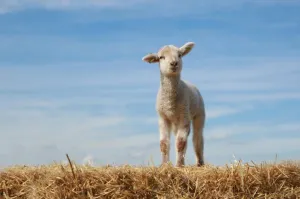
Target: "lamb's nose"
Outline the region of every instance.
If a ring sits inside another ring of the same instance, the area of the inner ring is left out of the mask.
[[[177,66],[178,61],[177,63],[177,61],[173,61],[169,64],[172,66]]]

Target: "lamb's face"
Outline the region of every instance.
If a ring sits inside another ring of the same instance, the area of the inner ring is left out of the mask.
[[[180,50],[180,49],[172,45],[167,45],[169,46],[165,46],[159,51],[158,55],[159,61],[159,65],[161,73],[165,75],[179,75],[182,69],[182,58],[181,60],[182,54]]]
[[[182,57],[189,53],[192,49],[194,45],[194,43],[192,42],[188,42],[181,47],[179,48],[175,46],[171,45],[167,45],[161,48],[157,54],[156,53],[152,53],[147,55],[143,57],[143,61],[150,63],[159,63],[160,70],[162,74],[167,75],[179,75],[182,69]]]

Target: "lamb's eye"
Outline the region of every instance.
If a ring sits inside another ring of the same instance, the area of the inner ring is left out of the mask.
[[[165,59],[165,57],[164,56],[160,56],[159,59]]]
[[[180,59],[182,56],[182,54],[180,53],[178,55]]]

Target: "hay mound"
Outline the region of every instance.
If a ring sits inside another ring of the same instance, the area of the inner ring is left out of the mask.
[[[19,166],[8,168],[0,173],[0,198],[39,199],[37,198],[50,199],[109,198],[147,198],[151,199],[156,198],[206,198],[204,199],[216,198],[300,198],[300,164],[297,162],[284,162],[279,164],[270,164],[264,163],[259,165],[241,164],[230,166],[218,167],[207,165],[201,168],[190,166],[183,168],[175,168],[171,165],[167,165],[160,167],[137,167],[127,166],[115,167],[109,166],[103,167],[81,166],[73,164],[74,171],[71,170],[71,165],[64,165],[56,164],[45,166],[28,167],[26,166]]]

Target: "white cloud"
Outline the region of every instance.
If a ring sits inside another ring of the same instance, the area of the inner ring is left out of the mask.
[[[254,131],[252,130],[257,130],[257,128],[261,129],[258,127],[257,127],[250,125],[251,126],[240,125],[236,124],[236,125],[223,126],[219,126],[208,129],[205,130],[205,139],[210,140],[218,140],[227,139],[227,138],[236,134],[243,133],[250,133]]]
[[[91,155],[87,155],[87,156],[83,158],[82,162],[85,166],[86,164],[89,165],[94,166],[94,157]]]
[[[289,137],[277,137],[273,134],[278,133],[290,134],[299,132],[300,125],[297,123],[281,123],[277,124],[271,123],[253,123],[243,124],[237,123],[231,125],[215,127],[211,129],[206,129],[204,133],[205,137],[205,159],[214,164],[222,164],[227,163],[230,161],[232,154],[236,155],[238,159],[247,160],[262,161],[273,160],[277,153],[281,159],[285,159],[285,157],[298,157],[294,153],[299,150],[298,143],[300,142],[298,137],[293,138]],[[153,157],[155,164],[159,164],[161,159],[159,149],[159,143],[158,132],[150,134],[136,136],[129,138],[120,138],[113,147],[124,148],[129,157],[128,162],[147,163]],[[187,154],[187,164],[194,164],[194,153],[192,145],[192,136],[189,136]],[[175,152],[174,137],[172,134],[171,139],[171,144],[170,155],[173,162],[175,161]],[[253,139],[249,140],[241,139],[236,139],[232,140],[233,137],[240,134],[250,134]],[[110,142],[114,143],[114,139]]]
[[[205,159],[210,163],[214,164],[223,165],[230,162],[233,153],[239,161],[240,158],[243,162],[248,162],[253,161],[257,163],[264,161],[275,161],[275,156],[278,155],[278,161],[283,160],[299,160],[299,145],[300,139],[296,137],[297,138],[275,138],[271,137],[267,139],[256,139],[256,140],[241,144],[237,144],[225,142],[217,142],[215,143],[207,142],[205,146]],[[189,162],[193,163],[193,156],[189,156]],[[189,151],[192,153],[192,150]]]
[[[100,70],[94,67],[95,63],[83,63],[79,65],[66,64],[60,66],[34,67],[19,68],[13,67],[4,67],[0,68],[1,79],[7,83],[0,86],[1,89],[21,90],[54,89],[61,89],[92,86],[106,86],[111,88],[103,90],[106,92],[117,92],[115,93],[134,92],[138,93],[145,92],[157,92],[159,81],[159,73],[157,68],[141,67],[136,66],[144,64],[137,61],[133,62],[119,61],[121,62],[101,63],[97,63],[110,68],[120,65],[131,65],[131,68],[119,67],[112,71],[102,69]],[[200,70],[196,61],[192,66],[185,67],[183,73],[183,78],[197,85],[204,92],[212,91],[276,91],[291,90],[295,91],[300,89],[297,83],[299,76],[299,64],[298,60],[290,61],[280,61],[279,58],[278,63],[259,61],[247,65],[242,67],[239,65],[223,66],[216,61],[215,66],[203,66]],[[72,66],[72,75],[67,77],[61,71],[69,70]],[[126,87],[135,87],[134,90],[126,89]],[[244,63],[248,63],[249,59],[244,59]],[[146,75],[152,78],[143,78]],[[120,86],[125,87],[120,90]]]
[[[55,143],[59,146],[64,146],[67,140],[72,140],[68,146],[72,145],[76,145],[90,139],[95,135],[101,136],[112,135],[118,131],[115,127],[122,126],[128,119],[118,115],[92,116],[88,113],[80,112],[74,112],[51,110],[46,111],[40,110],[24,110],[22,111],[9,111],[1,112],[0,116],[1,120],[0,122],[2,139],[3,142],[9,143],[13,140],[18,140],[18,143],[21,143],[27,146],[34,146],[44,144],[51,144]]]
[[[19,149],[9,144],[11,140],[16,140],[15,145],[21,144],[23,148],[22,158],[18,160],[18,154],[14,153],[14,159],[8,159],[4,164],[15,163],[28,163],[32,164],[37,162],[41,164],[55,160],[65,159],[64,154],[70,152],[69,155],[77,161],[85,163],[91,161],[95,164],[110,164],[114,162],[118,164],[131,163],[143,164],[148,162],[153,155],[156,164],[160,162],[159,145],[159,134],[157,130],[152,133],[146,131],[141,134],[134,133],[135,126],[134,122],[138,119],[147,123],[155,122],[155,117],[145,118],[133,118],[127,117],[121,114],[101,117],[78,113],[59,112],[55,111],[51,113],[38,110],[25,110],[18,112],[1,112],[0,117],[0,121],[1,132],[6,133],[2,135],[3,146],[1,150],[3,157],[11,156],[11,149],[18,151]],[[240,156],[255,157],[254,153],[247,152],[247,150],[253,150],[254,144],[259,144],[266,154],[277,153],[271,141],[261,141],[258,139],[253,145],[248,143],[244,146],[227,143],[236,135],[249,134],[259,139],[259,135],[269,135],[276,133],[284,132],[285,134],[299,132],[300,128],[299,123],[248,123],[244,124],[237,121],[224,126],[220,125],[206,128],[204,133],[206,142],[206,156],[215,163],[220,162],[216,156],[223,154],[236,154]],[[222,115],[233,114],[234,111],[227,107],[216,106],[212,106],[210,116],[210,118],[215,118]],[[285,147],[285,151],[295,150],[295,141],[283,139],[281,147]],[[192,148],[192,142],[189,142],[188,163],[193,163],[194,158]],[[40,151],[41,153],[35,152],[36,156],[41,156],[42,153],[47,158],[36,160],[30,157],[32,153],[29,151]],[[174,159],[174,142],[172,141],[171,157]],[[246,106],[237,108],[243,109],[252,108]],[[48,148],[43,146],[51,145],[53,147]],[[267,143],[270,146],[264,146],[263,143]],[[280,143],[278,138],[275,143]],[[77,146],[77,150],[71,149]],[[54,152],[50,149],[54,147]],[[222,142],[213,142],[217,140]]]
[[[51,9],[69,9],[88,8],[97,7],[101,8],[110,7],[124,7],[131,6],[145,1],[143,0],[127,0],[126,2],[119,0],[87,0],[83,1],[79,0],[43,0],[45,1],[37,0],[2,0],[0,3],[0,13],[4,13],[16,10],[24,9],[29,8],[35,8],[37,7]]]
[[[273,156],[274,158],[276,154],[287,153],[291,153],[297,151],[299,152],[299,144],[300,138],[276,138],[271,137],[267,138],[257,139],[256,140],[241,144],[228,144],[228,142],[218,143],[212,143],[209,145],[207,145],[207,152],[208,156],[215,156],[220,155],[221,152],[218,150],[214,150],[213,147],[217,147],[222,149],[222,153],[225,154],[229,155],[230,154],[234,154],[239,156],[239,158],[243,159],[243,157],[252,157],[252,159],[255,159],[255,156],[266,155]]]
[[[111,149],[116,148],[120,149],[130,147],[143,147],[148,144],[155,142],[157,142],[159,139],[159,133],[157,132],[153,132],[155,133],[147,133],[137,134],[126,136],[125,134],[119,133],[112,139],[110,141],[106,140],[100,141],[92,141],[88,143],[88,146],[92,148],[94,147],[97,148],[106,148],[108,149],[113,148]]]
[[[281,60],[281,58],[275,61],[257,59],[255,57],[249,58],[237,58],[233,57],[229,60],[215,61],[211,60],[211,64],[204,66],[200,69],[194,65],[192,69],[186,67],[184,70],[184,76],[192,80],[201,86],[202,89],[213,91],[237,91],[254,90],[258,91],[263,90],[272,90],[299,88],[295,83],[299,77],[300,68],[299,67],[299,60],[291,58]],[[231,64],[232,59],[236,59],[237,64]]]
[[[300,2],[297,0],[255,0],[254,2],[260,5],[277,5],[275,4],[280,5],[299,5]]]
[[[299,100],[300,98],[300,91],[296,91],[292,92],[279,92],[259,93],[255,93],[251,94],[247,93],[239,93],[221,94],[217,94],[208,97],[209,100],[214,102],[233,103],[240,102],[238,103],[245,102],[253,102],[251,103],[258,102],[265,102],[291,100]]]
[[[279,133],[283,132],[286,134],[294,132],[299,132],[300,130],[300,125],[297,123],[279,123],[273,124],[275,123],[260,122],[256,122],[258,123],[239,123],[226,125],[222,125],[206,129],[205,134],[205,138],[208,140],[222,140],[227,139],[231,137],[234,137],[234,135],[246,134],[250,134],[254,137],[260,134],[263,135],[263,134],[274,133]]]
[[[278,130],[284,132],[286,131],[291,132],[298,132],[296,131],[300,132],[300,124],[298,123],[289,123],[285,124],[280,124],[274,128],[278,127]]]
[[[239,113],[252,109],[253,108],[249,106],[247,107],[238,107],[220,106],[214,106],[212,107],[206,107],[206,114],[208,119],[212,119],[234,114]]]
[[[154,110],[154,105],[159,84],[159,73],[157,67],[144,64],[141,59],[146,50],[157,49],[156,44],[171,41],[183,41],[182,36],[186,34],[191,38],[199,38],[199,46],[185,61],[183,77],[198,86],[204,97],[207,109],[207,116],[212,127],[208,126],[205,131],[206,145],[206,155],[215,161],[221,156],[231,155],[232,153],[254,157],[262,153],[271,154],[279,150],[278,146],[284,147],[283,151],[297,150],[296,145],[298,138],[266,139],[261,137],[284,132],[285,134],[299,132],[300,126],[296,123],[248,123],[244,124],[239,120],[231,121],[225,126],[215,123],[215,119],[251,110],[259,110],[258,102],[266,103],[300,98],[299,75],[299,59],[294,57],[284,57],[284,55],[276,57],[219,57],[207,58],[205,52],[209,46],[224,48],[234,43],[240,47],[252,49],[259,49],[262,43],[243,37],[218,34],[205,30],[192,30],[188,29],[178,32],[180,36],[174,36],[167,34],[158,38],[150,35],[141,48],[144,39],[131,35],[133,37],[125,37],[130,31],[122,33],[123,39],[135,37],[135,41],[119,41],[101,45],[97,42],[64,37],[36,35],[34,34],[1,36],[0,42],[4,47],[1,51],[3,55],[25,55],[14,46],[22,46],[28,54],[40,53],[44,60],[57,61],[52,59],[61,54],[72,59],[80,54],[82,60],[93,60],[89,63],[65,63],[29,66],[0,66],[0,80],[6,83],[0,84],[0,129],[2,144],[0,148],[0,159],[13,163],[20,162],[42,163],[60,158],[65,159],[64,154],[71,151],[71,157],[85,163],[89,161],[107,163],[141,162],[153,155],[155,160],[159,160],[159,135],[157,127],[157,117]],[[231,8],[241,5],[246,2],[256,4],[263,1],[238,0],[222,1],[218,0],[208,1],[193,1],[186,4],[173,3],[167,6],[170,1],[161,2],[144,0],[140,1],[134,0],[124,1],[116,0],[110,1],[48,0],[44,1],[32,0],[2,0],[0,4],[0,13],[32,8],[60,9],[105,8],[131,8],[134,4],[134,12],[126,12],[136,17],[145,10],[138,6],[149,2],[156,10],[147,9],[151,16],[162,16],[172,16],[185,13],[206,12],[212,9]],[[129,58],[110,62],[102,62],[94,57],[104,57],[116,53],[124,55],[131,51],[130,57],[135,53],[135,61],[128,61]],[[232,143],[232,139],[237,142],[240,135],[251,135],[256,141],[244,142],[245,146]],[[189,141],[188,154],[191,163],[193,159],[192,145]],[[288,55],[290,46],[277,47]],[[145,117],[138,114],[136,106],[139,111],[149,111]],[[279,27],[294,26],[294,23],[281,23]],[[268,45],[268,49],[274,47],[273,43]],[[11,143],[13,139],[16,143],[17,147]],[[97,9],[96,15],[102,16]],[[90,108],[83,112],[85,106]],[[34,156],[43,158],[36,160]],[[149,104],[153,105],[150,112]],[[171,153],[174,158],[174,149]],[[132,108],[135,115],[131,114]]]
[[[299,2],[295,0],[287,0],[283,1],[279,0],[276,1],[272,0],[230,0],[226,1],[216,0],[193,1],[185,4],[175,3],[172,1],[167,0],[163,2],[156,0],[151,1],[147,0],[127,0],[126,2],[121,0],[87,0],[83,1],[79,0],[43,0],[45,1],[37,0],[2,0],[0,3],[0,13],[5,13],[17,10],[40,7],[40,8],[55,9],[70,9],[93,8],[105,8],[110,7],[119,8],[130,7],[139,4],[151,3],[153,5],[158,5],[154,7],[161,15],[168,16],[172,16],[184,13],[198,12],[199,13],[206,13],[211,10],[226,9],[230,9],[240,7],[246,3],[251,4],[262,6],[266,6],[279,4],[292,5],[299,5]]]

